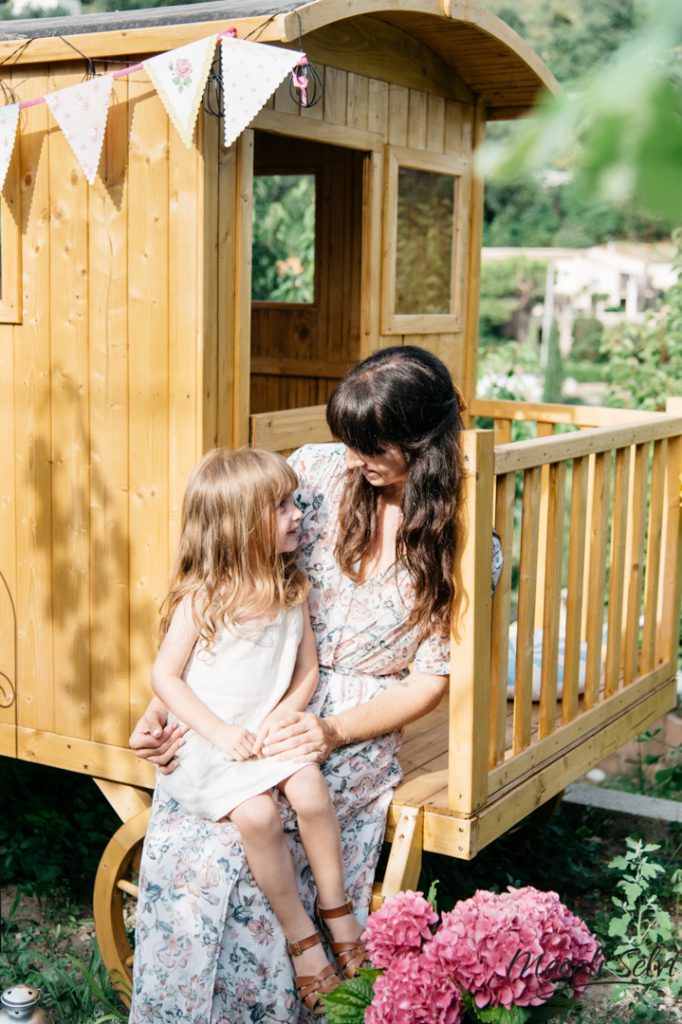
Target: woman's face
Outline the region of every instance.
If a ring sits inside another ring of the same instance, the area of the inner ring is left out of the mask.
[[[346,448],[346,465],[348,469],[358,469],[373,487],[382,488],[390,488],[395,487],[401,489],[407,476],[407,461],[399,446],[392,444],[387,444],[381,453],[374,455],[365,455],[350,448]]]

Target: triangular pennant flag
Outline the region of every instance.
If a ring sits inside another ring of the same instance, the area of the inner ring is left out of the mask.
[[[304,54],[265,44],[254,43],[225,36],[222,40],[222,77],[224,104],[224,144],[228,148],[253,119],[286,76],[304,58]]]
[[[216,40],[215,35],[166,52],[143,62],[143,67],[148,74],[185,146],[191,148],[198,111],[215,52]]]
[[[100,159],[113,82],[113,73],[95,77],[77,85],[57,90],[45,96],[45,101],[71,147],[90,185],[94,183]]]
[[[16,137],[19,115],[19,104],[12,104],[0,108],[0,191],[2,191],[12,155]]]

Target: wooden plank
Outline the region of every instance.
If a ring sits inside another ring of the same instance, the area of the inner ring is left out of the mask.
[[[515,754],[529,745],[531,736],[533,636],[534,628],[534,608],[536,596],[536,572],[538,556],[539,509],[540,491],[540,471],[538,467],[525,471],[523,487],[521,537],[518,594],[517,639],[513,721],[513,750]]]
[[[142,788],[153,789],[155,782],[155,770],[153,765],[135,756],[131,750],[104,743],[66,737],[54,733],[19,727],[17,734],[19,758],[35,763],[48,765]]]
[[[560,596],[561,588],[564,532],[566,463],[561,462],[551,466],[548,471],[547,520],[544,561],[545,565],[542,626],[543,636],[541,679],[541,695],[537,738],[542,739],[554,730],[557,711],[557,664],[560,622]]]
[[[361,265],[360,328],[360,345],[358,354],[361,359],[365,358],[381,344],[380,334],[381,292],[382,231],[384,168],[384,160],[383,153],[369,153],[364,162],[361,242],[362,246]]]
[[[664,510],[662,557],[663,561],[659,594],[660,626],[657,634],[655,655],[657,662],[675,659],[679,650],[680,590],[682,586],[682,526],[680,512],[680,485],[682,481],[682,436],[668,440],[668,455],[663,502]],[[682,411],[682,398],[668,399],[667,409],[672,413]]]
[[[464,276],[464,286],[462,299],[463,309],[464,341],[465,358],[464,375],[461,383],[465,400],[471,407],[471,401],[476,393],[478,341],[479,333],[479,314],[484,194],[483,179],[472,169],[470,189],[467,238],[461,254],[461,264]],[[484,103],[480,99],[475,106],[473,126],[473,144],[477,147],[484,143],[486,114]]]
[[[608,503],[610,463],[606,462],[608,455],[601,453],[595,457],[594,476],[594,491],[591,520],[589,553],[590,567],[587,595],[587,622],[586,637],[587,643],[584,700],[586,708],[592,707],[598,699],[602,662],[602,644],[608,527]]]
[[[347,89],[346,124],[352,128],[367,131],[369,123],[369,82],[366,74],[358,74],[350,72],[348,76]]]
[[[465,114],[465,109],[462,104],[447,99],[445,110],[445,152],[455,154],[462,153],[465,147],[464,145],[463,130]],[[483,100],[479,99],[477,103],[477,116],[477,121],[483,108]],[[478,131],[483,125],[485,120],[483,116]]]
[[[285,80],[280,84],[275,93],[274,100],[274,111],[282,113],[299,119],[301,110],[300,106],[291,95],[290,88],[290,77],[287,73]]]
[[[16,689],[18,680],[17,663],[17,619],[16,602],[17,588],[16,567],[15,440],[14,423],[15,413],[14,390],[14,362],[13,327],[6,326],[0,329],[0,385],[4,399],[0,405],[0,435],[3,439],[3,448],[0,460],[0,725],[8,726],[13,737],[16,720]],[[9,750],[0,746],[2,753],[15,757],[15,743],[13,739]],[[0,744],[3,736],[10,733],[0,733]]]
[[[497,447],[495,453],[495,473],[500,474],[578,457],[593,453],[602,453],[607,451],[653,440],[658,440],[677,435],[682,429],[682,417],[644,420],[636,424],[599,428],[574,434],[558,435],[544,439],[531,439]]]
[[[489,769],[500,763],[504,754],[505,732],[505,722],[507,711],[507,687],[509,652],[509,635],[511,596],[511,575],[513,540],[513,518],[515,494],[515,474],[496,477],[495,504],[495,527],[500,537],[503,559],[503,570],[492,603],[492,632],[488,756]]]
[[[149,674],[157,631],[157,610],[163,598],[168,574],[168,347],[168,119],[160,100],[146,78],[129,76],[128,260],[129,302],[129,391],[130,425],[129,467],[130,481],[130,597],[131,664],[130,727],[138,720],[150,697]]]
[[[248,443],[249,427],[251,323],[252,214],[253,170],[253,156],[254,140],[252,131],[245,131],[237,141],[237,182],[236,195],[237,199],[235,245],[236,258],[235,271],[234,386],[234,412],[232,444],[237,447]]]
[[[169,132],[169,220],[168,229],[169,321],[168,372],[169,492],[168,564],[172,565],[180,535],[183,497],[188,476],[202,453],[202,434],[198,406],[198,400],[202,385],[201,344],[203,333],[203,275],[202,264],[204,215],[202,197],[204,173],[203,162],[196,147],[187,148],[172,128]]]
[[[347,105],[347,86],[348,76],[346,71],[329,65],[325,70],[324,115],[324,124],[339,125],[346,125]]]
[[[410,88],[408,104],[408,144],[410,148],[423,150],[427,148],[427,122],[428,98],[426,93]]]
[[[0,721],[0,756],[17,757],[17,731],[14,723],[4,721]]]
[[[402,806],[399,812],[399,818],[393,835],[391,848],[381,888],[382,901],[404,890],[416,890],[421,870],[424,816],[421,808]]]
[[[25,238],[22,273],[23,326],[14,330],[15,386],[16,492],[16,563],[17,657],[21,678],[17,706],[17,721],[24,726],[54,729],[53,649],[52,618],[54,595],[52,585],[52,453],[50,335],[50,195],[48,147],[48,107],[39,104],[22,112],[22,127],[17,140],[21,167],[31,169],[21,176],[22,232]],[[17,92],[21,100],[44,95],[50,87],[45,73],[28,69]]]
[[[250,445],[277,451],[289,450],[308,443],[324,443],[332,440],[325,418],[326,406],[320,406],[288,410],[272,413],[263,413],[250,417]]]
[[[490,673],[491,588],[490,581],[491,552],[493,431],[466,431],[462,433],[463,453],[468,460],[469,474],[465,482],[464,499],[467,510],[468,534],[461,559],[461,579],[467,581],[468,601],[461,615],[460,637],[453,636],[451,643],[448,807],[468,814],[486,800],[488,741],[486,734],[488,723],[488,693]]]
[[[92,779],[122,820],[126,821],[151,806],[152,800],[151,793],[146,789],[125,785],[105,779],[96,778]]]
[[[22,287],[21,182],[20,147],[16,144],[6,171],[4,184],[0,197],[0,221],[2,236],[2,244],[0,248],[0,277],[2,285],[0,292],[0,324],[18,324],[22,322],[23,311],[22,300]],[[3,67],[3,77],[7,88],[12,90],[14,86],[14,77],[10,74],[9,79]],[[21,134],[22,126],[17,130]]]
[[[88,195],[89,274],[90,448],[90,564],[97,569],[90,574],[92,714],[90,737],[96,741],[123,746],[129,736],[129,603],[128,502],[129,484],[128,461],[128,385],[127,244],[128,78],[115,80],[99,173]]]
[[[547,544],[549,490],[549,482],[550,466],[543,466],[541,472],[540,499],[539,528],[539,552],[545,552]],[[537,577],[535,617],[535,629],[542,629],[544,603],[546,563],[544,558],[540,558],[537,568]],[[552,437],[553,433],[553,423],[539,420],[536,424],[536,438]]]
[[[252,128],[304,139],[309,139],[341,147],[363,150],[373,150],[384,144],[385,139],[382,134],[340,124],[314,121],[284,113],[262,109],[250,124]]]
[[[271,374],[288,377],[299,377],[324,378],[337,380],[343,378],[355,363],[349,360],[331,360],[296,358],[291,358],[275,356],[251,356],[251,367],[252,375],[259,374]]]
[[[443,96],[437,96],[429,94],[427,100],[426,135],[426,146],[431,152],[445,153],[445,100]]]
[[[570,424],[582,427],[599,427],[631,422],[648,421],[654,418],[660,420],[664,418],[663,414],[646,411],[603,407],[581,406],[542,403],[520,402],[492,399],[472,398],[471,403],[472,414],[479,416],[535,422],[540,421]]]
[[[52,524],[53,546],[52,586],[59,599],[53,604],[53,672],[58,699],[55,703],[55,731],[83,738],[90,736],[90,610],[88,597],[90,584],[89,546],[89,469],[88,260],[88,226],[81,212],[88,208],[88,185],[64,132],[54,130],[47,137],[50,167],[51,243],[50,249],[51,359],[52,393]],[[81,82],[84,68],[75,67],[71,73],[63,67],[49,76],[49,92]]]
[[[367,130],[386,138],[388,133],[389,89],[388,83],[374,78],[369,78],[368,117]]]
[[[644,620],[642,630],[642,642],[640,672],[644,672],[654,667],[656,631],[658,624],[657,608],[660,570],[665,480],[666,476],[667,441],[661,440],[654,445],[651,476],[647,539],[646,568],[644,590]]]
[[[607,698],[617,690],[622,661],[622,619],[624,600],[624,583],[626,532],[629,508],[627,503],[631,449],[619,449],[615,455],[614,478],[612,504],[611,553],[609,574],[608,621],[608,634],[605,670],[605,694]]]
[[[563,668],[562,721],[565,725],[576,717],[578,707],[581,630],[583,598],[583,575],[585,559],[587,510],[588,458],[584,457],[572,461],[570,519],[567,576],[566,621],[565,654]]]
[[[235,368],[237,285],[237,261],[238,147],[233,145],[227,149],[221,144],[219,119],[205,120],[207,164],[205,178],[207,185],[215,167],[217,176],[217,198],[213,197],[213,181],[209,182],[211,191],[206,198],[204,221],[208,228],[214,205],[217,201],[217,263],[216,267],[217,297],[211,292],[211,306],[207,307],[206,320],[215,320],[217,327],[215,362],[211,351],[211,360],[204,368],[205,394],[211,388],[217,404],[214,446],[231,446],[233,442],[233,426],[235,418]],[[210,379],[211,368],[215,364],[215,378]],[[209,359],[209,352],[205,352],[205,359]],[[204,274],[210,273],[208,266]],[[212,311],[218,312],[214,318]]]
[[[392,145],[407,146],[408,133],[409,89],[390,83],[389,88],[389,109],[388,142]]]
[[[202,451],[218,446],[218,419],[221,414],[226,417],[231,426],[232,414],[232,389],[230,386],[222,401],[218,399],[219,378],[218,355],[219,335],[223,344],[228,343],[221,328],[219,309],[219,297],[225,301],[225,293],[232,298],[220,263],[221,247],[231,231],[231,219],[224,223],[220,216],[219,197],[219,180],[223,174],[221,158],[233,159],[234,148],[221,146],[219,120],[200,109],[198,120],[201,127],[199,139],[203,157],[204,175],[202,191],[203,213],[203,251],[201,255],[203,266],[202,299],[203,308],[202,361],[202,383],[197,405],[197,415],[202,424]]]
[[[646,519],[649,455],[649,446],[641,443],[632,449],[634,469],[630,476],[628,507],[625,578],[626,594],[623,611],[623,677],[624,685],[629,685],[635,677],[637,670],[641,606],[642,602],[642,584],[644,572],[644,550]]]
[[[495,440],[495,445],[512,443],[512,421],[496,419],[494,422]]]

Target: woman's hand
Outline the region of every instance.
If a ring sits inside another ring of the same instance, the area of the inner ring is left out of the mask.
[[[156,764],[162,774],[170,774],[178,765],[176,754],[179,748],[183,745],[186,729],[178,723],[167,725],[168,711],[160,702],[153,700],[135,726],[129,740],[129,745],[137,756]]]
[[[286,760],[323,762],[332,750],[341,745],[343,741],[341,731],[334,717],[320,718],[309,712],[302,711],[290,714],[269,726],[263,737],[259,750],[260,756],[273,757]]]

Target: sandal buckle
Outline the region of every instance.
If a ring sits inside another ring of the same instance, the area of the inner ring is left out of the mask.
[[[288,950],[290,955],[296,957],[302,955],[303,950],[300,941],[295,941],[293,942],[287,942]]]

